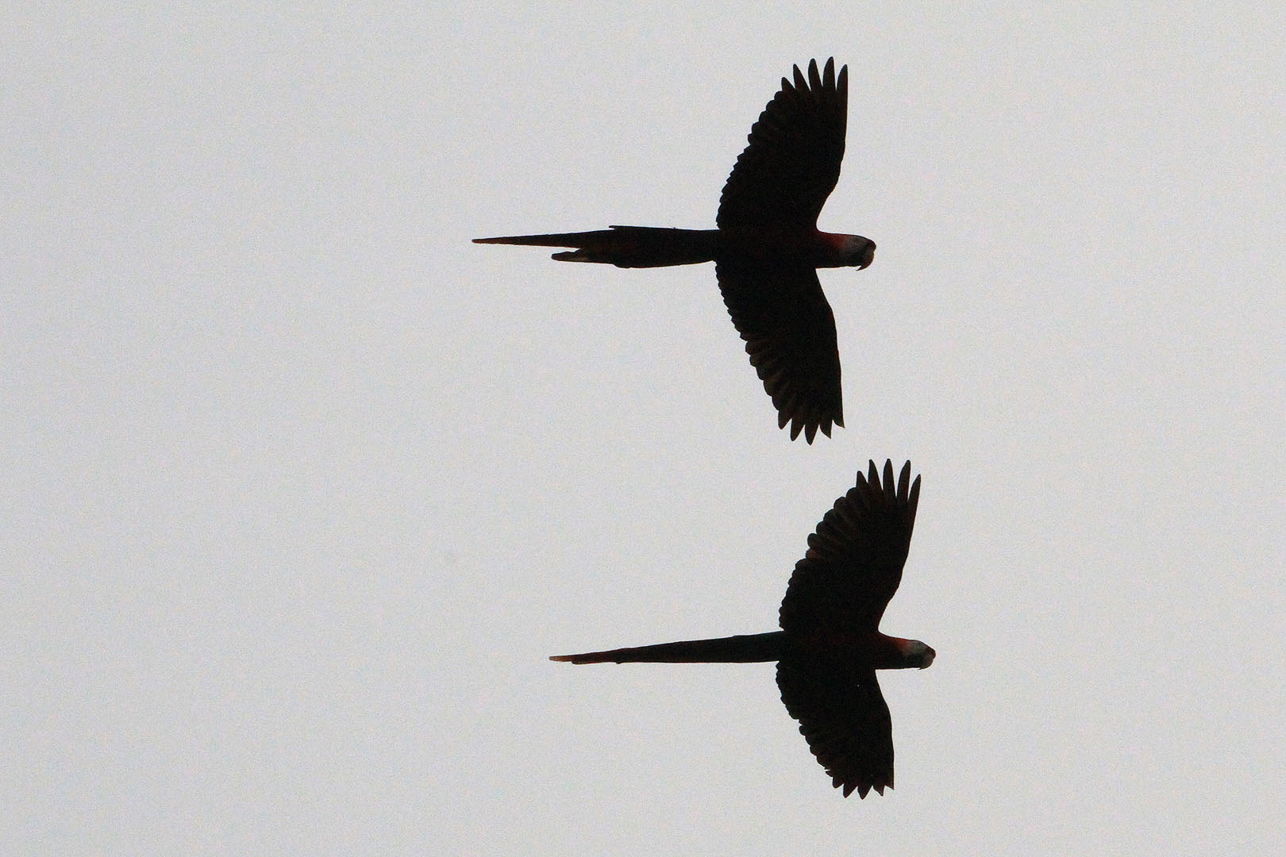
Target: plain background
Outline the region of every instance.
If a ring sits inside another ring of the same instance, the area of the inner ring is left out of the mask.
[[[1286,205],[1286,15],[1278,4],[676,4],[417,4],[10,5],[0,16],[0,313],[0,851],[9,854],[1269,854],[1282,843],[1286,794],[1286,537]],[[840,334],[847,428],[810,446],[787,440],[726,316],[710,266],[631,271],[551,262],[543,250],[471,245],[470,237],[628,225],[712,227],[720,189],[751,125],[793,64],[833,55],[850,69],[848,154],[821,228],[868,235],[880,245],[872,268],[822,272]],[[897,790],[861,801],[835,793],[779,701],[771,665],[575,667],[547,662],[550,653],[773,629],[788,575],[818,520],[870,459],[911,460],[925,482],[910,563],[883,627],[938,649],[932,669],[884,675],[897,746]]]

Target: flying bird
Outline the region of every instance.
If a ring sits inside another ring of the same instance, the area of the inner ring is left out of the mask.
[[[846,65],[836,74],[832,58],[820,74],[815,59],[809,63],[807,79],[797,65],[752,127],[745,148],[724,185],[714,230],[621,226],[596,231],[473,239],[479,243],[573,248],[551,255],[555,260],[614,264],[619,267],[659,267],[715,262],[717,279],[729,314],[743,341],[751,362],[779,414],[779,429],[790,423],[792,441],[802,432],[810,444],[819,428],[828,437],[833,425],[843,426],[841,374],[833,312],[821,288],[816,268],[870,266],[876,245],[864,236],[819,232],[816,219],[838,179],[845,146],[848,82]]]
[[[910,482],[911,462],[905,463],[895,484],[891,460],[884,464],[883,481],[872,460],[867,475],[858,473],[855,487],[838,499],[808,540],[808,552],[796,565],[780,609],[780,631],[556,656],[550,660],[582,664],[614,662],[719,663],[777,662],[777,681],[783,702],[815,756],[847,798],[855,789],[863,799],[872,788],[881,794],[894,784],[891,716],[876,679],[876,669],[928,668],[936,652],[922,641],[886,636],[877,629],[883,613],[898,587],[909,548],[919,496],[920,476]]]

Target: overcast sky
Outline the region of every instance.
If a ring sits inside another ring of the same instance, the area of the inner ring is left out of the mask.
[[[16,4],[0,14],[0,564],[0,851],[9,854],[1254,854],[1281,846],[1286,795],[1286,204],[1286,12],[1274,4],[1108,4],[1051,11],[1028,4],[569,4],[558,10],[429,2],[266,11],[261,4],[104,10],[96,4]],[[820,225],[877,241],[874,266],[821,273],[838,326],[847,428],[808,446],[782,432],[722,305],[711,265],[649,270],[556,263],[541,249],[471,245],[471,237],[628,224],[712,228],[721,187],[753,122],[793,64],[834,56],[851,74],[847,158]],[[883,628],[937,649],[932,669],[884,674],[897,754],[897,790],[861,801],[835,792],[780,702],[771,665],[564,665],[548,654],[774,629],[788,576],[818,520],[870,459],[911,460],[924,483],[910,561]]]

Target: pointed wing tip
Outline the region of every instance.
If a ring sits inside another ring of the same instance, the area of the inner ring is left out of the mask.
[[[892,780],[884,783],[874,783],[861,781],[847,782],[839,777],[833,777],[833,787],[843,790],[843,797],[847,798],[856,790],[860,799],[864,799],[873,789],[878,795],[883,796],[886,788],[893,790]]]
[[[868,459],[868,470],[865,476],[859,471],[858,475],[859,483],[863,481],[876,485],[889,492],[896,491],[899,496],[903,497],[920,482],[921,474],[917,474],[913,481],[909,481],[912,470],[912,464],[909,460],[905,460],[895,480],[892,459],[887,458],[881,469],[873,459]]]
[[[831,438],[834,425],[843,428],[843,423],[838,420],[818,421],[812,422],[783,414],[779,418],[779,429],[784,429],[789,421],[791,429],[790,440],[797,440],[802,431],[807,444],[812,444],[819,432],[827,438]]]
[[[913,481],[910,477],[912,470],[912,462],[905,460],[895,480],[891,458],[886,460],[882,469],[878,467],[873,459],[868,459],[868,471],[864,474],[859,470],[857,474],[856,487],[867,485],[905,502],[918,497],[922,475],[917,473]]]
[[[841,66],[837,76],[834,57],[828,57],[820,71],[816,57],[809,60],[806,73],[797,63],[792,66],[792,79],[783,77],[781,89],[786,90],[804,90],[816,93],[826,89],[840,89],[847,91],[847,63]]]
[[[848,798],[855,790],[858,794],[860,799],[865,799],[872,787],[869,783],[861,782],[845,782],[843,779],[836,777],[834,783],[834,787],[838,788],[842,788],[843,797]]]
[[[813,89],[818,90],[823,89],[830,90],[841,89],[846,91],[847,85],[847,64],[841,65],[837,77],[835,61],[833,56],[826,59],[823,69],[818,75],[817,59],[810,60],[809,67],[809,78]]]

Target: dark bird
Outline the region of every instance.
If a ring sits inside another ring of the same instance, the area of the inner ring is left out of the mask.
[[[843,426],[841,375],[834,318],[815,271],[821,267],[869,267],[876,244],[863,236],[820,232],[816,225],[820,211],[837,182],[845,146],[848,82],[846,65],[836,74],[832,58],[820,74],[815,60],[809,63],[807,79],[797,65],[752,127],[748,143],[724,185],[714,230],[621,226],[586,232],[482,238],[474,242],[575,248],[552,254],[555,260],[614,264],[619,267],[656,267],[715,262],[718,282],[732,321],[745,343],[749,358],[779,414],[779,428],[790,422],[792,441],[802,431],[810,444],[819,428],[829,437],[832,425]]]
[[[863,799],[872,787],[881,794],[894,783],[894,756],[890,713],[874,673],[878,669],[926,668],[934,661],[935,651],[921,641],[887,636],[878,631],[880,619],[899,585],[908,552],[919,498],[920,476],[910,481],[911,464],[906,462],[895,484],[891,460],[884,465],[883,482],[872,460],[867,476],[858,473],[855,487],[838,499],[808,540],[808,552],[796,565],[780,609],[780,631],[556,656],[550,659],[578,664],[614,662],[777,662],[777,681],[783,701],[817,759],[846,797],[855,789]]]

